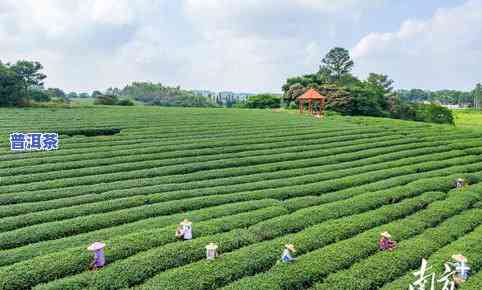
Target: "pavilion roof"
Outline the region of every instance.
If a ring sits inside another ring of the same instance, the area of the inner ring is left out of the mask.
[[[314,89],[310,89],[307,91],[302,95],[298,97],[298,99],[311,100],[315,100],[326,99],[326,97],[320,94]]]

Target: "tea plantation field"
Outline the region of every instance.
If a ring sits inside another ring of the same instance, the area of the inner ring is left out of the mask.
[[[158,108],[151,107],[98,107],[67,109],[0,109],[0,289],[18,290],[115,289],[338,289],[406,289],[414,280],[413,274],[425,256],[439,276],[444,271],[443,262],[449,260],[452,254],[462,253],[468,258],[473,274],[460,289],[482,289],[482,131],[439,125],[370,118],[329,117],[321,121],[307,116],[261,110]],[[57,132],[61,134],[59,151],[10,152],[9,136],[11,132]],[[106,267],[95,272],[87,271],[93,255],[85,248],[94,241],[106,242]],[[389,231],[399,244],[394,252],[379,252],[377,242],[381,231]],[[193,222],[193,239],[188,241],[175,240],[176,225],[186,218]],[[278,263],[285,243],[295,244],[297,261],[288,264]],[[206,261],[205,246],[211,242],[218,244],[220,255],[215,261]],[[464,189],[455,189],[454,180],[462,177],[470,183]],[[117,131],[115,135],[87,136]]]

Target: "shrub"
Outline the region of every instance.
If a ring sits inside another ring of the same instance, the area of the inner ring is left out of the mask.
[[[266,94],[259,94],[261,95],[249,96],[245,104],[246,108],[258,108],[262,109],[271,108],[280,108],[281,100],[282,99],[278,96]]]
[[[416,113],[415,120],[419,121],[435,123],[448,124],[454,124],[454,120],[452,112],[447,108],[434,104],[416,104]]]
[[[118,104],[119,101],[117,96],[111,95],[99,95],[95,97],[94,104],[97,105],[114,105]]]
[[[123,99],[119,101],[118,100],[117,105],[122,106],[134,106],[134,102],[132,100],[128,99]]]

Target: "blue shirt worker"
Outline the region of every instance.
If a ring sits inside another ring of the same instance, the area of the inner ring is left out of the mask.
[[[455,265],[455,269],[454,282],[458,285],[459,285],[467,280],[469,276],[470,268],[467,263],[468,263],[467,258],[460,254],[456,254],[458,255],[453,255],[452,258],[456,261]]]
[[[286,244],[281,258],[282,262],[290,262],[295,260],[297,259],[293,258],[291,254],[295,252],[296,252],[294,245],[290,244]]]

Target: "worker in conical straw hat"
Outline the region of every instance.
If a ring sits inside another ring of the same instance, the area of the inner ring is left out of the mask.
[[[89,267],[90,269],[95,271],[98,268],[102,268],[105,264],[105,256],[103,250],[104,249],[106,245],[104,243],[100,242],[94,242],[94,243],[90,245],[87,249],[89,251],[94,252],[94,258]]]
[[[461,188],[465,186],[465,180],[462,178],[458,178],[456,181],[456,188]]]
[[[218,247],[219,246],[214,243],[210,242],[205,248],[206,248],[206,256],[207,260],[213,260],[220,255],[218,253],[217,251]]]
[[[292,258],[292,253],[296,252],[296,250],[293,244],[286,244],[282,254],[281,261],[287,263],[285,262],[290,262],[296,260],[293,256]]]
[[[461,284],[467,280],[469,276],[470,268],[467,263],[468,263],[468,261],[466,257],[465,257],[461,254],[456,254],[451,257],[456,261],[455,264],[455,268],[456,266],[454,277],[454,281],[456,285],[460,285]]]
[[[182,238],[186,240],[191,240],[192,238],[192,222],[187,219],[184,219],[180,224],[180,225],[176,230],[176,237],[178,238]]]
[[[395,241],[391,239],[391,234],[386,231],[385,231],[380,234],[381,237],[379,241],[379,249],[383,251],[388,250],[390,251],[396,248],[396,243]]]

